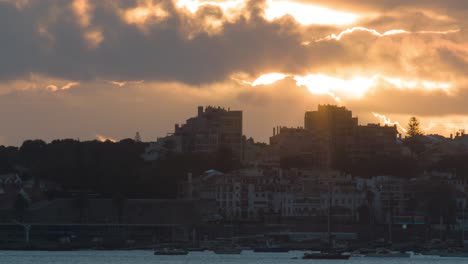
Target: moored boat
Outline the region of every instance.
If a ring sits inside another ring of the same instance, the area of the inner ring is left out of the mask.
[[[289,250],[288,248],[278,247],[264,247],[262,248],[254,248],[254,252],[261,253],[285,253],[289,252]]]
[[[206,250],[205,248],[197,247],[194,247],[190,248],[185,249],[190,252],[191,251],[198,252],[202,252]]]
[[[216,249],[212,251],[216,254],[241,254],[242,250],[243,249],[237,248],[219,248],[221,249]]]
[[[240,254],[242,251],[242,249],[238,248],[219,248],[212,251],[216,254],[231,254],[229,255]]]
[[[324,252],[318,252],[316,253],[304,253],[302,259],[321,259],[340,260],[346,260],[350,258],[352,256],[345,254],[340,253]]]
[[[370,253],[365,255],[365,257],[381,257],[398,258],[408,258],[412,255],[410,253],[393,251],[386,249],[381,249],[379,250],[378,250],[374,253]]]
[[[155,249],[154,251],[154,255],[187,255],[188,253],[188,251],[181,249],[165,248],[161,248],[159,249]]]
[[[438,255],[441,257],[445,257],[464,258],[468,258],[468,251],[461,249],[463,250],[454,249],[456,250],[451,249],[453,250],[448,250],[445,252]]]

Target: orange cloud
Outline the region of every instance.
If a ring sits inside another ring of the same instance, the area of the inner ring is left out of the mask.
[[[164,9],[161,3],[155,4],[150,0],[140,1],[139,2],[138,6],[132,8],[126,9],[122,11],[122,16],[125,22],[129,24],[134,24],[140,26],[144,26],[148,21],[157,22],[162,21],[166,19],[170,16],[169,12]]]
[[[140,84],[144,82],[144,80],[141,80],[137,81],[120,81],[122,82],[114,81],[105,81],[111,84],[115,85],[119,87],[122,87],[128,84]]]
[[[102,142],[108,141],[116,143],[114,142],[116,142],[118,141],[112,138],[103,136],[104,135],[96,134],[96,139]]]
[[[340,40],[345,36],[351,34],[355,32],[366,32],[370,33],[375,36],[380,37],[403,34],[438,34],[442,35],[451,34],[455,33],[460,32],[460,29],[454,29],[443,31],[433,31],[429,30],[425,31],[409,31],[402,29],[397,29],[385,31],[384,33],[381,33],[373,29],[369,29],[364,27],[352,27],[354,28],[347,29],[339,33],[338,35],[332,34],[324,38],[316,40],[316,42],[318,42],[328,40]]]
[[[378,118],[380,121],[381,122],[386,125],[396,125],[401,132],[407,133],[407,130],[398,122],[394,122],[389,118],[387,116],[377,113],[373,112],[374,117]]]

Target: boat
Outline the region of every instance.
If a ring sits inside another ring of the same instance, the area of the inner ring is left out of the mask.
[[[393,251],[386,249],[380,249],[373,253],[369,253],[364,256],[365,257],[380,257],[399,258],[408,258],[412,255],[409,253],[403,252]]]
[[[351,256],[354,257],[364,257],[369,254],[375,253],[376,251],[375,249],[363,248],[356,250],[351,253]]]
[[[340,260],[346,260],[350,258],[352,256],[347,254],[328,252],[318,252],[314,253],[304,253],[302,259],[321,259]]]
[[[420,251],[420,255],[427,256],[439,256],[446,253],[448,251],[444,250],[425,250],[421,252]]]
[[[212,251],[216,254],[241,254],[242,250],[243,249],[237,248],[219,248],[221,249],[216,249]]]
[[[288,248],[278,247],[266,247],[262,248],[254,248],[254,250],[253,251],[257,253],[285,253],[289,252],[289,250]]]
[[[467,258],[468,256],[468,251],[463,249],[448,249],[448,250],[438,255],[441,257],[448,257],[463,258]]]
[[[185,249],[188,251],[201,252],[205,251],[206,250],[205,248],[197,247],[193,247]]]
[[[441,254],[438,256],[443,257],[447,257],[464,258],[468,258],[468,252],[449,252]]]
[[[266,241],[266,246],[264,247],[254,248],[254,250],[252,251],[259,253],[285,253],[289,252],[289,249],[287,248],[281,247],[278,245],[271,245],[269,241]]]
[[[344,254],[340,252],[333,248],[332,234],[331,229],[331,225],[332,203],[333,189],[331,185],[333,183],[329,181],[328,186],[328,199],[329,197],[328,208],[327,218],[328,220],[327,231],[328,245],[327,249],[320,252],[304,253],[302,259],[320,259],[341,260],[347,260],[352,256],[349,254]]]
[[[154,251],[154,255],[187,255],[189,252],[185,250],[181,249],[167,248],[161,248],[159,249],[155,249]]]

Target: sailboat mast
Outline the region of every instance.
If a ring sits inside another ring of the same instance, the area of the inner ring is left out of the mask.
[[[328,187],[329,199],[328,217],[327,221],[328,220],[327,226],[328,232],[328,242],[330,248],[332,244],[331,237],[331,220],[332,202],[332,193],[331,180],[329,179]]]

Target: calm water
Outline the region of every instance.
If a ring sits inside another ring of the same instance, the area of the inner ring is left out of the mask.
[[[154,256],[151,251],[84,251],[62,252],[18,251],[0,251],[0,263],[5,264],[104,264],[165,264],[213,264],[217,263],[226,264],[285,264],[308,263],[338,263],[365,264],[369,263],[394,264],[436,264],[440,263],[447,264],[468,264],[468,259],[445,258],[431,257],[420,257],[405,259],[392,259],[352,258],[349,260],[313,260],[291,259],[302,256],[302,252],[278,253],[256,253],[245,251],[240,255],[219,255],[209,252],[192,252],[185,256]]]

